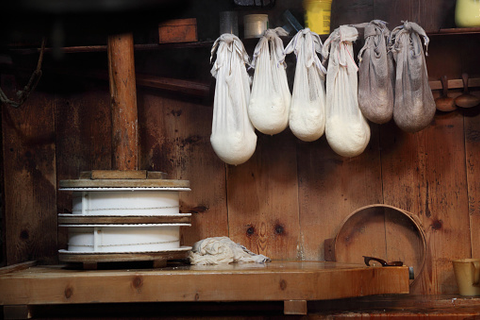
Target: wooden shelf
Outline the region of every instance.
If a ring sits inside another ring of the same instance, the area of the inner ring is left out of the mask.
[[[478,28],[450,28],[440,29],[439,32],[434,33],[430,33],[428,34],[429,36],[434,35],[454,35],[473,34],[480,34],[480,27],[476,27]]]
[[[449,79],[448,82],[448,89],[462,89],[464,88],[463,81],[462,79]],[[429,81],[430,88],[433,90],[442,90],[443,88],[442,84],[440,80],[433,80]],[[480,78],[471,78],[469,79],[468,80],[468,87],[471,88],[476,87],[480,87]]]
[[[382,294],[409,294],[409,276],[408,267],[367,267],[363,265],[330,262],[274,261],[265,265],[249,264],[218,266],[192,266],[183,264],[173,265],[159,269],[95,270],[77,270],[59,265],[40,266],[10,267],[4,272],[0,271],[0,305],[11,307],[30,306],[36,305],[145,302],[250,301],[285,301],[285,313],[304,313],[307,301],[344,298]]]
[[[163,44],[153,43],[135,44],[134,47],[135,51],[152,51],[170,49],[179,49],[183,48],[187,49],[192,48],[211,48],[214,42],[213,40],[209,40],[203,41],[177,43],[169,43]],[[68,53],[84,53],[107,52],[107,44],[101,44],[99,45],[87,45],[63,47],[61,52]],[[429,32],[427,36],[452,35],[480,34],[480,27],[475,28],[447,28],[441,29],[437,32]],[[10,50],[18,54],[34,54],[39,52],[41,48],[32,47],[10,46]],[[259,39],[252,38],[254,39],[240,39],[247,45],[255,45]],[[282,37],[287,44],[292,37]],[[44,51],[49,52],[53,51],[53,48],[47,47]],[[325,41],[328,35],[321,35],[322,41]]]
[[[175,43],[161,44],[154,43],[140,44],[134,44],[134,51],[150,51],[170,49],[191,48],[209,48],[213,45],[214,41],[198,41],[194,42]],[[101,44],[99,45],[90,45],[72,46],[62,47],[61,49],[63,53],[71,54],[72,53],[84,53],[107,52],[107,44]],[[10,50],[15,53],[20,54],[35,54],[40,52],[40,48],[30,47],[10,46]],[[50,47],[45,48],[45,52],[52,52],[54,49]]]

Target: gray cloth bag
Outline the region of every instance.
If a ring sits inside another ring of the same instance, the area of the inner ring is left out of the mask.
[[[397,27],[392,31],[389,43],[389,47],[393,55],[396,65],[395,98],[393,114],[393,118],[397,126],[404,131],[414,133],[426,128],[432,121],[434,117],[436,109],[435,102],[429,85],[426,62],[421,37],[423,38],[427,54],[429,39],[423,29],[417,23],[405,21],[403,25]]]
[[[370,22],[354,26],[358,28],[364,28],[364,33],[365,43],[358,55],[359,63],[359,76],[358,101],[360,110],[367,119],[376,124],[384,124],[391,120],[393,115],[394,95],[393,86],[395,74],[393,59],[392,55],[387,53],[387,40],[390,33],[384,21],[378,20],[374,20]]]

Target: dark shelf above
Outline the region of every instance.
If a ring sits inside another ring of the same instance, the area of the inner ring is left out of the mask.
[[[135,51],[149,51],[170,49],[177,48],[197,48],[210,47],[213,45],[213,41],[200,41],[196,42],[177,43],[161,44],[157,44],[153,43],[149,44],[135,44],[134,47]],[[63,53],[82,53],[107,52],[107,45],[85,45],[81,46],[71,46],[62,48]],[[11,46],[10,49],[13,52],[19,54],[34,54],[39,52],[41,48],[31,47],[23,47]],[[54,49],[50,47],[45,48],[45,52],[52,52]]]
[[[475,27],[477,28],[449,28],[441,29],[437,32],[431,33],[428,34],[430,35],[454,35],[473,34],[480,34],[480,27]]]

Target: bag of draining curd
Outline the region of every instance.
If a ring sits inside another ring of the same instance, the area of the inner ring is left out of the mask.
[[[436,107],[428,79],[427,67],[421,37],[423,38],[426,49],[428,49],[429,39],[424,30],[417,23],[405,21],[403,25],[397,27],[392,30],[389,46],[394,58],[396,65],[395,100],[393,114],[393,118],[397,126],[404,131],[413,133],[421,130],[427,127],[432,121],[435,115]]]
[[[217,58],[211,70],[212,76],[216,78],[216,84],[214,98],[212,126],[212,132],[210,138],[211,144],[215,152],[221,160],[228,164],[237,165],[246,162],[254,153],[256,146],[257,138],[247,112],[247,108],[250,96],[250,79],[247,73],[245,66],[249,61],[248,55],[240,39],[236,36],[232,34],[223,34],[215,41],[211,51],[211,56],[210,60],[211,62],[216,51]]]
[[[306,28],[298,32],[292,39],[285,49],[286,54],[294,52],[297,58],[290,111],[289,126],[293,134],[302,141],[308,142],[317,140],[323,135],[325,127],[325,75],[326,71],[317,55],[322,49],[322,43],[320,37],[315,33]]]
[[[268,29],[260,39],[254,50],[252,65],[255,69],[248,111],[249,116],[252,123],[256,129],[265,134],[273,135],[281,132],[287,127],[290,107],[291,96],[286,73],[285,53],[282,39],[279,37],[289,35],[283,28],[279,27],[275,29]]]
[[[357,74],[358,68],[354,60],[353,53],[353,42],[357,39],[358,33],[356,28],[348,26],[341,26],[332,32],[325,42],[322,53],[324,57],[328,59],[326,86],[326,123],[325,132],[327,141],[332,149],[338,154],[345,157],[353,157],[362,153],[368,144],[370,139],[370,128],[367,122],[359,108],[358,101],[358,83]]]
[[[364,28],[364,33],[365,43],[358,55],[359,63],[359,80],[358,97],[359,107],[365,117],[374,123],[379,124],[384,124],[391,120],[393,114],[394,94],[393,85],[395,74],[393,59],[392,55],[388,53],[387,48],[388,37],[390,33],[384,21],[378,20],[372,20],[374,21],[354,26],[358,28]]]

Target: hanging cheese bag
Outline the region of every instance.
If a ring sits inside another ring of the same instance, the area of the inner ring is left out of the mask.
[[[252,123],[256,129],[263,133],[272,135],[282,132],[287,126],[290,107],[291,96],[286,73],[285,53],[282,40],[279,36],[285,36],[289,34],[283,29],[279,27],[275,29],[268,29],[255,47],[252,65],[255,69],[248,111],[249,116]]]
[[[427,52],[429,40],[424,30],[417,23],[405,21],[403,25],[399,26],[392,30],[391,39],[389,43],[396,65],[395,100],[393,114],[393,118],[398,127],[404,131],[413,133],[421,130],[427,127],[432,121],[434,117],[436,109],[435,103],[428,80],[427,67],[421,38],[422,36]]]
[[[359,108],[357,95],[358,87],[357,73],[358,69],[353,57],[353,42],[357,39],[358,33],[356,28],[348,26],[340,26],[331,33],[324,45],[322,53],[324,57],[328,58],[328,64],[326,80],[326,125],[325,132],[327,141],[332,149],[338,154],[345,157],[353,157],[362,153],[365,149],[370,139],[370,128]]]
[[[294,135],[301,140],[308,142],[317,140],[324,134],[325,126],[325,76],[326,70],[317,55],[317,52],[321,52],[322,44],[320,37],[315,33],[306,28],[298,32],[292,39],[285,49],[286,54],[294,52],[297,57],[290,111],[289,126]]]
[[[221,160],[228,164],[237,165],[246,162],[254,153],[256,146],[257,137],[255,133],[254,128],[249,119],[247,111],[250,95],[250,80],[246,70],[245,66],[249,61],[248,55],[240,39],[232,34],[222,34],[215,42],[211,51],[211,62],[216,51],[216,60],[211,70],[212,76],[216,78],[216,83],[214,99],[212,127],[212,132],[210,138],[211,143],[214,150]]]
[[[358,99],[359,107],[365,117],[374,123],[383,124],[391,120],[393,114],[394,94],[393,90],[394,72],[393,59],[391,55],[387,53],[387,39],[390,32],[386,26],[385,22],[378,20],[374,20],[366,24],[356,25],[357,28],[364,27],[364,32],[365,44],[358,54],[359,64],[359,68]]]

